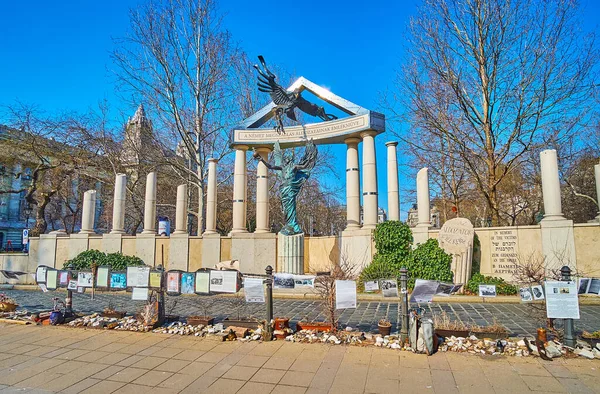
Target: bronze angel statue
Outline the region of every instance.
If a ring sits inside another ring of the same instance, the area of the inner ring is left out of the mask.
[[[295,107],[308,114],[320,118],[325,121],[337,119],[335,115],[325,113],[325,108],[312,103],[303,98],[299,90],[290,92],[285,89],[276,82],[276,76],[268,69],[263,56],[258,56],[262,68],[255,64],[254,67],[258,72],[258,84],[259,91],[269,93],[273,102],[276,106],[273,111],[277,124],[275,128],[280,135],[284,131],[283,120],[284,113],[289,119],[298,122],[294,111]]]
[[[282,210],[284,214],[286,223],[280,232],[285,235],[293,235],[302,233],[302,230],[297,220],[296,199],[301,188],[309,177],[311,172],[315,165],[317,158],[317,149],[312,139],[309,139],[306,145],[303,157],[297,164],[294,164],[292,155],[281,150],[279,142],[275,142],[273,155],[275,160],[273,165],[266,161],[255,151],[254,158],[262,162],[271,170],[278,171],[281,178],[280,195]]]

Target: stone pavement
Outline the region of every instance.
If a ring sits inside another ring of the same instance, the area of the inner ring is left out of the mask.
[[[541,323],[532,318],[530,312],[531,305],[520,304],[477,303],[435,303],[422,305],[429,316],[433,313],[447,312],[451,319],[482,325],[489,325],[496,319],[510,330],[511,335],[534,335],[536,329]],[[395,327],[401,319],[401,307],[398,302],[376,301],[360,301],[356,309],[345,309],[340,317],[340,324],[368,332],[377,332],[377,322],[382,318],[387,318]],[[100,312],[110,303],[119,310],[135,313],[141,309],[143,302],[131,300],[130,294],[97,292],[93,301],[89,294],[74,294],[74,309],[81,313]],[[292,323],[302,320],[325,320],[318,301],[309,300],[274,299],[274,316],[290,317]],[[31,311],[49,310],[52,306],[52,297],[65,298],[66,292],[50,292],[14,290],[5,290],[7,295],[16,299],[20,306]],[[167,313],[176,314],[182,317],[203,314],[199,301],[209,296],[194,296],[167,297]],[[581,305],[581,319],[575,322],[576,331],[586,330],[592,332],[600,329],[600,305]],[[210,312],[219,321],[227,317],[238,318],[232,303],[238,301],[237,297],[210,296],[213,301]],[[241,316],[253,316],[264,319],[266,313],[264,304],[247,304],[241,312]]]
[[[438,353],[429,357],[408,352],[373,347],[335,346],[320,344],[301,344],[282,341],[266,342],[217,342],[211,339],[154,334],[44,326],[25,326],[0,323],[0,393],[23,392],[33,393],[50,392],[75,393],[208,393],[295,394],[344,393],[512,393],[545,392],[600,393],[600,361],[577,358],[545,362],[537,358],[498,357],[451,353]]]

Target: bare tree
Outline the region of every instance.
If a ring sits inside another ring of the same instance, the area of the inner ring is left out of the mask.
[[[551,0],[542,2],[490,0],[425,0],[418,16],[411,21],[408,54],[408,59],[399,76],[395,98],[407,108],[405,115],[421,138],[408,140],[415,146],[425,140],[444,140],[450,143],[484,199],[494,225],[500,224],[502,212],[500,190],[502,184],[523,162],[527,154],[538,149],[546,140],[558,144],[583,130],[590,115],[589,99],[593,92],[594,72],[598,57],[593,36],[585,36],[581,33],[577,2],[569,0]]]
[[[165,151],[177,150],[179,157],[168,156],[162,157],[177,173],[197,188],[197,202],[198,234],[203,230],[204,185],[207,174],[207,159],[211,157],[221,158],[228,153],[228,128],[241,118],[235,102],[235,92],[231,91],[232,81],[236,76],[236,71],[247,68],[234,68],[241,54],[232,42],[230,35],[221,25],[221,19],[215,0],[159,0],[148,2],[130,13],[131,30],[127,36],[116,41],[117,47],[111,55],[116,67],[115,73],[122,89],[133,102],[142,101],[149,107],[154,118],[155,129],[159,135],[159,141],[165,145]]]

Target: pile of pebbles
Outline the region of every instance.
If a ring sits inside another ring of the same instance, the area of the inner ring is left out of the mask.
[[[129,331],[135,331],[146,332],[150,331],[152,327],[144,324],[144,323],[131,316],[122,318],[108,317],[104,317],[97,313],[85,316],[75,319],[68,323],[68,326],[75,327],[80,327],[98,329],[111,329]]]

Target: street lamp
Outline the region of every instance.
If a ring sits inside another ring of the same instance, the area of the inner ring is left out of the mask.
[[[24,225],[23,238],[23,252],[28,252],[29,236],[29,230],[28,232],[29,224],[29,218],[32,212],[32,208],[30,203],[28,202],[27,202],[23,210],[24,213],[26,217],[26,220]]]

